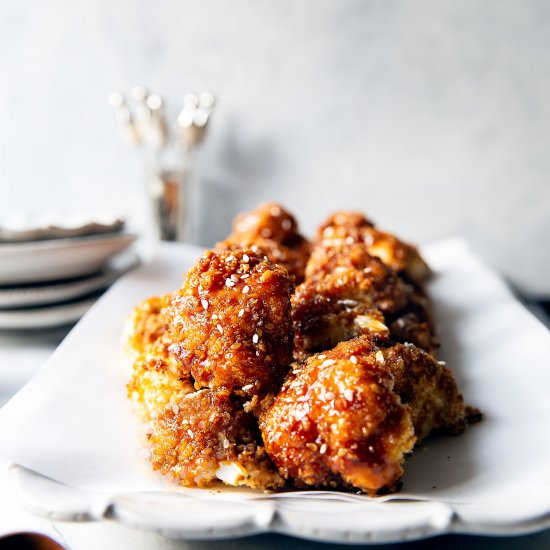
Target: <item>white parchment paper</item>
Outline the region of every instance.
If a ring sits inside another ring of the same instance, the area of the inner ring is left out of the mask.
[[[407,463],[402,496],[462,503],[492,502],[550,488],[550,440],[547,429],[550,413],[550,334],[513,296],[501,279],[475,257],[461,240],[453,239],[428,246],[422,249],[436,274],[429,288],[435,304],[442,347],[440,355],[454,371],[467,401],[484,410],[485,419],[462,435],[429,441],[416,451]],[[0,412],[0,456],[74,487],[116,493],[169,488],[151,472],[141,453],[141,427],[126,399],[126,383],[129,377],[129,364],[120,345],[124,320],[137,302],[151,295],[173,290],[181,284],[183,273],[200,253],[199,249],[178,245],[164,245],[155,261],[130,273],[114,285],[77,325],[38,374]]]

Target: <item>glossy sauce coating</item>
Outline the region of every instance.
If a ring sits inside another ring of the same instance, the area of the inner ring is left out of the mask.
[[[290,297],[293,290],[292,280],[285,269],[260,258],[251,249],[219,252],[209,251],[189,270],[182,288],[172,296],[169,312],[172,344],[171,348],[184,369],[188,370],[193,377],[197,388],[206,387],[214,388],[226,387],[233,391],[237,390],[249,396],[264,394],[277,387],[284,376],[292,359],[292,328],[290,314]]]
[[[332,350],[310,357],[302,367],[298,366],[288,377],[273,404],[261,418],[260,424],[267,451],[284,476],[294,480],[295,484],[346,488],[352,486],[371,494],[384,490],[396,490],[403,472],[402,464],[414,445],[435,429],[458,433],[465,427],[466,409],[451,372],[428,354],[411,345],[377,343],[366,335],[339,344]]]
[[[237,217],[233,225],[233,230],[227,238],[215,247],[220,250],[233,250],[241,248],[250,248],[261,255],[265,255],[269,260],[286,268],[295,279],[295,283],[300,283],[304,278],[305,267],[310,251],[310,242],[299,233],[296,219],[280,205],[275,203],[264,203],[252,211],[241,214]]]
[[[320,227],[314,244],[328,248],[346,243],[363,242],[367,247],[368,252],[372,255],[379,258],[382,262],[418,287],[422,287],[431,274],[429,268],[415,247],[398,239],[395,235],[382,231],[376,227],[372,223],[359,213],[351,211],[342,211],[332,214]]]
[[[327,245],[321,243],[314,247],[306,268],[306,281],[298,289],[292,303],[299,303],[297,296],[315,293],[328,296],[332,304],[342,299],[345,286],[349,287],[350,299],[357,301],[360,293],[368,293],[372,299],[373,303],[384,315],[384,321],[390,329],[391,337],[397,341],[413,343],[432,353],[437,350],[439,343],[435,333],[435,326],[429,300],[424,290],[407,283],[390,267],[386,265],[379,259],[371,255],[366,244],[362,241],[348,243],[344,240],[333,240]],[[338,286],[338,296],[331,297],[335,284],[331,281],[346,281]],[[302,304],[301,309],[307,310],[307,302],[301,299]],[[308,292],[301,288],[305,285],[313,288]],[[359,278],[370,283],[370,287],[364,282],[357,284]]]
[[[409,408],[402,405],[399,397],[393,389],[392,373],[378,363],[375,355],[377,348],[369,338],[362,338],[339,344],[333,350],[310,357],[304,365],[290,374],[270,409],[262,416],[260,425],[267,451],[284,476],[295,480],[295,484],[346,488],[352,486],[372,494],[383,488],[395,489],[403,472],[402,466],[406,453],[411,451],[416,440]]]

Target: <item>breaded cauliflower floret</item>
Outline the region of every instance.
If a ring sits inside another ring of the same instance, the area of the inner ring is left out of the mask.
[[[146,423],[164,410],[170,404],[177,402],[185,395],[194,391],[193,383],[189,375],[182,375],[175,364],[161,357],[142,355],[137,358],[134,363],[132,377],[127,386],[128,395],[134,409]]]
[[[150,351],[153,346],[159,351],[164,347],[168,347],[170,344],[168,330],[169,321],[166,316],[166,309],[169,303],[170,295],[167,294],[159,296],[154,296],[140,302],[134,309],[132,313],[127,319],[125,329],[125,344],[128,351],[135,356]]]
[[[226,239],[215,246],[217,250],[232,250],[242,248],[250,248],[260,255],[265,255],[269,260],[286,268],[290,274],[294,276],[297,284],[303,280],[305,267],[310,251],[310,244],[298,231],[298,226],[294,217],[280,205],[273,203],[264,203],[254,210],[239,215],[234,222],[232,231]]]
[[[299,486],[354,487],[371,494],[398,488],[403,472],[403,462],[413,446],[433,430],[460,431],[465,426],[467,412],[450,370],[438,363],[428,354],[412,346],[396,345],[385,348],[365,335],[338,345],[332,350],[312,356],[300,367],[291,372],[270,408],[261,417],[260,425],[267,451],[283,475]]]
[[[154,469],[170,477],[180,485],[191,487],[204,487],[219,479],[230,485],[244,485],[252,488],[267,489],[281,488],[284,482],[264,450],[258,430],[257,422],[253,416],[244,412],[237,402],[231,398],[229,391],[222,389],[216,390],[204,389],[190,394],[175,402],[151,422],[148,437],[149,459]]]
[[[171,343],[169,331],[169,320],[166,315],[166,309],[169,302],[169,294],[150,298],[138,304],[128,320],[126,335],[126,345],[133,358],[133,369],[131,379],[127,386],[128,396],[134,408],[143,420],[147,422],[165,408],[168,404],[194,390],[192,381],[188,373],[182,371],[177,360],[170,349]]]
[[[295,360],[301,360],[311,353],[330,349],[340,342],[348,340],[364,333],[384,339],[389,336],[389,330],[385,323],[384,315],[376,306],[373,296],[372,281],[361,272],[354,270],[347,270],[334,274],[330,274],[317,281],[307,281],[298,287],[292,298],[292,315],[295,334]]]
[[[305,296],[315,294],[326,297],[333,308],[336,306],[335,297],[331,297],[327,287],[335,287],[334,281],[338,282],[338,300],[342,300],[342,295],[345,291],[344,287],[349,286],[350,299],[361,302],[359,298],[363,291],[370,295],[374,307],[378,308],[384,315],[384,321],[390,329],[391,338],[397,341],[413,343],[432,353],[437,349],[439,343],[436,336],[430,303],[424,291],[404,282],[391,267],[384,264],[379,258],[372,256],[364,241],[350,243],[332,241],[326,246],[320,243],[314,247],[306,268],[306,281],[298,288],[292,304],[300,304],[301,309],[308,309],[308,300]],[[359,279],[370,282],[370,288],[365,282],[358,286],[356,282]],[[313,304],[311,308],[312,313],[316,308]],[[357,331],[352,336],[357,336],[361,332]]]
[[[394,383],[390,372],[379,368],[376,357],[377,348],[368,337],[341,343],[330,351],[310,357],[307,362],[289,375],[273,404],[261,418],[260,426],[267,451],[284,476],[292,480],[296,486],[326,486],[336,488],[357,488],[372,494],[382,489],[395,490],[403,473],[402,464],[406,455],[413,449],[415,438],[410,409],[402,404],[393,387]]]
[[[320,226],[315,243],[326,248],[340,245],[344,243],[351,244],[355,242],[364,242],[370,254],[379,258],[388,266],[419,288],[423,286],[430,274],[429,268],[414,246],[402,241],[392,234],[380,230],[362,215],[356,212],[341,211],[333,214]]]
[[[285,269],[260,258],[252,250],[235,250],[222,252],[207,251],[189,270],[181,290],[173,295],[169,309],[172,350],[182,365],[194,378],[196,388],[207,387],[215,389],[223,387],[246,396],[263,395],[278,387],[292,359],[293,337],[290,309],[290,297],[293,290],[292,280]]]

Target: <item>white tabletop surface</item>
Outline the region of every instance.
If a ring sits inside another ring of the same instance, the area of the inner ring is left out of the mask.
[[[78,523],[52,522],[29,513],[21,507],[10,477],[7,462],[0,462],[0,536],[20,532],[37,532],[47,534],[72,550],[86,550],[102,546],[105,550],[122,548],[145,549],[174,549],[179,548],[209,550],[217,548],[240,549],[273,548],[300,549],[318,548],[318,543],[294,539],[280,535],[265,535],[229,541],[173,541],[151,533],[143,532],[110,522],[96,523]],[[47,359],[66,333],[66,328],[22,335],[17,333],[0,333],[0,407],[28,381]],[[540,550],[550,548],[550,530],[532,535],[509,538],[479,537],[452,535],[416,542],[401,544],[400,548],[416,549],[445,547],[449,549],[462,548],[467,544],[473,549]],[[342,545],[333,545],[332,548],[347,548]],[[368,548],[382,548],[382,546],[372,546]]]

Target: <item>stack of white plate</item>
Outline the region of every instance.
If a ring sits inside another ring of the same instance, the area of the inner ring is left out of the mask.
[[[43,328],[71,324],[78,320],[94,302],[104,289],[123,273],[138,263],[137,255],[126,249],[136,240],[136,235],[123,231],[124,221],[119,218],[96,218],[92,220],[78,217],[55,224],[50,220],[22,220],[18,218],[16,223],[3,222],[0,226],[0,329],[20,329]]]

